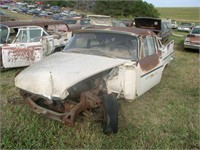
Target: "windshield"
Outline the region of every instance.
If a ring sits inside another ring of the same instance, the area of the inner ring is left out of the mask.
[[[191,33],[194,34],[200,34],[200,28],[193,28]]]
[[[8,28],[6,26],[0,25],[0,44],[3,44],[7,42],[7,40],[9,32]]]
[[[64,49],[64,51],[69,52],[75,52],[87,54],[104,56],[116,58],[132,59],[133,60],[137,59],[138,51],[138,42],[136,37],[128,35],[123,34],[109,33],[105,33],[98,32],[94,33],[79,33],[74,35]]]

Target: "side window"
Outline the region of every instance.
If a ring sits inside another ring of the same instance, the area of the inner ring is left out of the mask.
[[[39,42],[40,40],[42,30],[40,29],[31,29],[29,30],[30,34],[30,42]]]
[[[8,41],[8,43],[11,43],[15,38],[17,34],[18,30],[17,28],[10,28],[10,35]]]
[[[27,43],[28,37],[27,30],[20,30],[15,42],[18,43]]]
[[[148,36],[150,37],[146,36],[148,37],[144,38],[144,55],[145,57],[153,54],[156,53],[155,43],[153,37]]]

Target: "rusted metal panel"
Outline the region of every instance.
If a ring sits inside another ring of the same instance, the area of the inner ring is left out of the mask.
[[[145,57],[139,61],[139,63],[141,67],[142,70],[145,71],[149,71],[156,67],[156,65],[157,67],[160,61],[159,60],[159,55],[158,54],[154,54],[146,57]]]
[[[40,60],[41,59],[43,54],[42,47],[41,45],[37,45],[25,47],[17,46],[15,45],[11,46],[7,45],[2,47],[2,59],[3,67],[6,68],[18,67],[23,66],[27,66],[35,62]]]
[[[65,124],[71,126],[73,126],[76,118],[81,112],[84,114],[89,112],[93,110],[91,109],[98,108],[102,108],[101,100],[98,96],[99,92],[98,90],[91,90],[93,91],[89,91],[81,93],[80,100],[80,102],[76,104],[69,103],[66,101],[63,105],[63,109],[64,110],[60,111],[59,106],[57,110],[55,104],[47,104],[46,105],[47,106],[43,107],[42,107],[37,104],[37,95],[34,95],[28,94],[25,92],[21,91],[21,93],[25,101],[27,101],[31,109],[35,112],[56,120],[60,121]],[[45,105],[45,99],[44,100],[43,105]],[[45,108],[45,107],[48,107],[49,108]],[[51,105],[53,106],[51,107],[50,105]]]

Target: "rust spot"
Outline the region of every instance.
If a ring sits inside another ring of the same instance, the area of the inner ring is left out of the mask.
[[[8,53],[9,57],[8,61],[10,62],[14,62],[18,59],[20,59],[30,61],[34,61],[35,59],[35,51],[41,49],[41,45],[40,48],[38,44],[37,46],[32,46],[26,47],[20,48],[22,47],[13,47],[7,46],[3,47],[2,51],[6,50],[10,51]]]
[[[139,61],[140,66],[143,71],[149,71],[156,67],[159,63],[159,55],[158,54],[155,54],[145,57]]]
[[[34,94],[30,94],[24,91],[20,90],[20,93],[23,98],[23,99],[27,101],[31,109],[35,112],[56,120],[60,121],[65,124],[69,126],[73,126],[76,118],[81,112],[84,114],[90,114],[92,113],[92,109],[97,108],[102,108],[102,105],[101,100],[98,95],[100,90],[94,89],[93,90],[81,93],[79,103],[77,103],[71,100],[68,100],[61,104],[61,103],[57,101],[56,103],[54,102],[51,104],[49,104],[45,103],[46,100],[40,96]]]
[[[195,37],[190,37],[188,38],[190,42],[194,43],[195,44],[200,45],[200,37],[198,36],[193,36]]]

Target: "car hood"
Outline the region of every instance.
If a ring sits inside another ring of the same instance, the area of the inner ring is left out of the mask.
[[[120,65],[128,61],[128,60],[123,59],[111,58],[93,55],[84,54],[76,53],[63,52],[59,52],[51,55],[32,65],[25,69],[16,76],[15,81],[15,86],[26,91],[52,99],[52,97],[56,97],[62,99],[66,98],[69,94],[67,89],[79,82],[89,77],[104,71]]]

